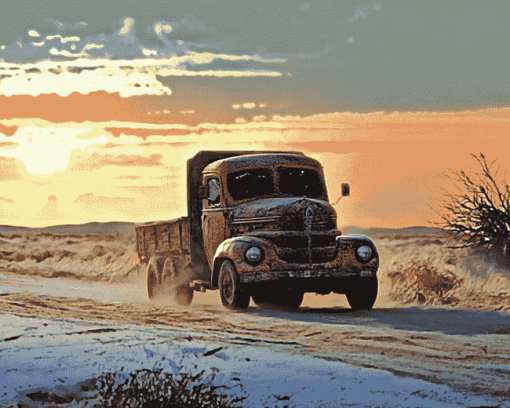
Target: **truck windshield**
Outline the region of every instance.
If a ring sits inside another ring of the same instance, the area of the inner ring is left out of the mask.
[[[271,172],[267,169],[262,169],[252,169],[235,172],[227,175],[227,186],[231,196],[235,200],[241,200],[249,198],[254,198],[272,194],[274,193],[274,184]]]
[[[296,168],[279,168],[278,172],[279,174],[279,184],[281,193],[299,197],[304,196],[312,198],[320,198],[323,194],[323,184],[320,175],[315,171],[310,169]]]

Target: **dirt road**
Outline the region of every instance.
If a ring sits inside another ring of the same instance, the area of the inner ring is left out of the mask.
[[[193,306],[186,308],[162,302],[156,303],[147,301],[142,283],[120,284],[88,283],[81,281],[21,277],[4,272],[0,276],[0,311],[20,316],[43,316],[53,318],[70,318],[189,329],[219,341],[267,347],[277,344],[286,345],[291,353],[309,355],[331,361],[340,361],[357,366],[377,368],[404,378],[412,378],[449,386],[454,390],[491,396],[506,401],[510,401],[510,314],[505,312],[490,312],[449,308],[423,308],[393,304],[387,301],[383,294],[371,312],[352,312],[341,296],[318,297],[307,295],[300,310],[270,310],[251,305],[246,312],[229,312],[220,305],[217,292],[195,293]]]

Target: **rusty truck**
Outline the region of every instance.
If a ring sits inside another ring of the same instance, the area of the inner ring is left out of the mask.
[[[171,295],[180,305],[190,305],[195,291],[218,290],[222,304],[229,309],[247,309],[251,298],[258,305],[273,304],[297,309],[303,301],[304,293],[328,294],[332,292],[345,295],[353,310],[372,309],[377,297],[379,257],[374,243],[367,237],[359,235],[344,235],[337,228],[337,214],[329,200],[323,167],[318,161],[298,152],[232,151],[201,151],[187,161],[187,216],[165,221],[148,222],[136,225],[136,247],[140,260],[147,265],[146,280],[148,298]],[[350,184],[342,183],[342,197],[350,194]]]

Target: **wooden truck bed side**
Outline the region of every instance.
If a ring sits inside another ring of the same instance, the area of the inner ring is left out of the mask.
[[[135,227],[136,235],[136,250],[140,259],[143,263],[147,263],[152,255],[190,255],[190,235],[188,217],[182,217],[176,219],[151,222],[140,224]]]

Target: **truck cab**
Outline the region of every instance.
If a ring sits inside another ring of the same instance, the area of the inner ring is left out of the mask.
[[[202,171],[202,214],[201,219],[205,253],[212,273],[211,287],[220,289],[220,295],[225,291],[222,285],[229,285],[230,299],[221,298],[226,307],[243,307],[247,296],[235,305],[232,291],[237,287],[251,296],[256,303],[273,303],[291,307],[299,307],[305,292],[327,293],[334,291],[347,293],[354,304],[358,298],[349,288],[362,286],[367,283],[373,287],[366,294],[371,297],[360,306],[368,309],[374,304],[377,288],[373,289],[378,262],[375,246],[367,237],[345,237],[337,228],[337,213],[329,201],[323,169],[317,160],[298,154],[278,154],[246,155],[228,158],[211,163]],[[344,185],[343,191],[348,194],[348,186]],[[355,282],[360,278],[368,278],[360,282]]]

